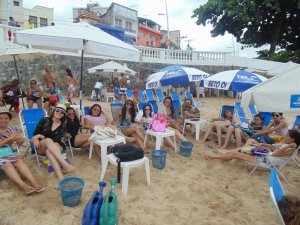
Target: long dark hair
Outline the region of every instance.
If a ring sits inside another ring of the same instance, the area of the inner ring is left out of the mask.
[[[144,105],[143,110],[143,116],[141,117],[146,117],[145,109],[147,106],[150,107],[150,114],[149,114],[151,118],[152,116],[152,108],[149,104],[145,104],[147,105]]]
[[[294,141],[297,146],[297,148],[300,144],[300,133],[298,131],[294,130],[288,130],[288,133],[291,138],[295,140]]]
[[[65,69],[65,70],[68,76],[70,76],[72,79],[73,77],[72,71],[68,68]]]
[[[132,104],[130,109],[129,112],[131,116],[131,122],[133,123],[135,122],[136,112],[134,106],[133,101],[131,100],[127,100],[124,105],[122,109],[122,120],[123,122],[126,118],[126,113],[127,109],[126,106],[127,102],[129,102],[130,101]]]
[[[73,111],[75,114],[74,121],[72,121],[67,117],[66,116],[67,120],[67,123],[72,123],[73,122],[80,125],[80,121],[77,115],[75,110],[73,110],[75,109],[71,107],[67,107],[66,112],[67,114],[69,110],[70,111]]]
[[[102,112],[102,109],[100,105],[98,104],[93,104],[90,109],[89,115],[92,115],[92,111],[94,107],[99,107],[100,108],[100,112],[98,116],[100,116]]]
[[[173,103],[172,98],[168,96],[166,96],[163,103],[165,104],[165,102],[168,98],[171,102],[170,107],[171,114],[170,115],[173,119],[175,115],[175,110],[172,103]]]

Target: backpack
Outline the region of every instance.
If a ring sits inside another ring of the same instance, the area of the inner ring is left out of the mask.
[[[167,115],[162,113],[158,113],[154,114],[152,118],[152,122],[151,126],[153,131],[158,132],[164,132],[166,130],[167,126]]]
[[[125,162],[132,161],[136,160],[141,159],[144,157],[144,151],[140,148],[134,146],[130,144],[118,144],[120,145],[116,145],[113,147],[111,152],[119,159],[117,160],[118,166],[118,183],[120,183],[121,169],[121,165],[120,167],[121,162]]]

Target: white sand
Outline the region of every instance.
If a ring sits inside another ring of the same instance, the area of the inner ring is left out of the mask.
[[[267,224],[271,225],[280,224],[269,196],[268,181],[269,173],[263,170],[258,171],[251,177],[245,163],[236,161],[225,163],[214,161],[207,161],[199,156],[199,151],[211,152],[200,140],[196,142],[194,136],[188,133],[188,139],[193,141],[195,145],[192,157],[186,158],[169,150],[166,167],[162,170],[154,169],[150,159],[151,177],[151,185],[147,186],[144,167],[132,169],[130,175],[128,193],[126,197],[122,196],[120,183],[116,189],[119,200],[119,224],[130,225],[137,225],[144,224],[148,225],[169,224],[191,225],[206,224],[212,225],[249,224]],[[39,169],[32,155],[28,155],[24,158],[36,177],[46,188],[45,192],[30,196],[23,195],[20,190],[3,175],[0,175],[0,185],[1,189],[0,198],[0,224],[13,225],[29,224],[34,225],[55,225],[66,224],[79,225],[83,214],[83,210],[93,192],[98,189],[98,185],[101,169],[99,162],[94,155],[92,160],[88,160],[88,151],[76,155],[72,162],[77,168],[76,175],[81,177],[86,181],[80,205],[73,208],[63,207],[60,192],[57,188],[59,180],[53,175],[48,173],[44,165]],[[202,119],[217,117],[221,104],[232,104],[234,100],[227,98],[204,98],[205,106],[201,114]],[[289,186],[282,180],[285,191],[289,194],[300,195],[300,169],[290,166],[284,170],[291,184]],[[115,166],[110,165],[107,170],[105,180],[107,182],[118,173]],[[104,109],[108,112],[108,104],[102,103]],[[207,144],[214,144],[215,139],[210,137],[211,141]],[[105,189],[105,193],[109,190],[109,184]],[[85,102],[90,106],[94,102]],[[288,118],[291,123],[293,118]]]

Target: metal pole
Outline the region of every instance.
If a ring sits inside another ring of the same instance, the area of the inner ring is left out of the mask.
[[[20,86],[20,82],[18,69],[16,61],[15,55],[13,55],[14,63],[17,76],[17,78],[19,82],[19,87],[21,95],[22,105],[23,105],[23,109],[25,109],[25,106],[23,98],[23,94]]]
[[[80,80],[80,95],[79,93],[80,101],[80,121],[82,121],[82,97],[83,99],[82,92],[82,88],[83,84],[82,86],[83,80],[83,59],[84,51],[82,48],[81,55],[81,65]]]
[[[168,11],[167,6],[167,0],[165,0],[166,13],[167,21],[167,40],[170,40],[169,25]],[[170,48],[169,44],[168,47],[167,45],[168,49]]]

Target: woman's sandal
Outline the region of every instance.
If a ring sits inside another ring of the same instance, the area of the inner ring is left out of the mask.
[[[23,194],[28,195],[32,194],[32,193],[36,192],[36,188],[32,186],[30,186],[27,188],[26,189],[23,193]]]
[[[45,191],[45,188],[42,186],[41,185],[33,187],[35,188],[35,192],[38,193]]]

